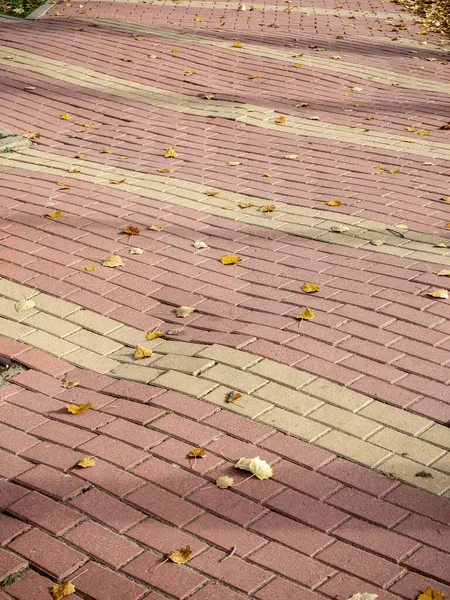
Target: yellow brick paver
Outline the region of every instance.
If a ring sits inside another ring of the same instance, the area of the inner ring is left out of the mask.
[[[298,391],[277,383],[269,382],[268,384],[254,392],[253,396],[260,398],[293,412],[304,416],[323,405],[321,400],[305,394],[301,391]]]
[[[316,380],[302,388],[302,392],[318,398],[323,401],[340,407],[350,411],[355,412],[365,406],[369,405],[373,401],[366,396],[329,381],[318,377]]]
[[[291,388],[298,389],[311,381],[316,377],[309,373],[284,365],[268,359],[264,359],[248,369],[250,372],[258,374],[266,378],[283,384]]]
[[[337,454],[343,456],[368,467],[373,468],[386,459],[392,454],[389,451],[385,450],[366,441],[360,440],[348,434],[338,431],[331,431],[324,436],[318,439],[316,443],[317,445]]]
[[[412,484],[412,485],[426,489],[426,490],[437,494],[441,494],[450,489],[450,476],[440,472],[430,467],[423,468],[421,464],[413,461],[407,458],[395,455],[381,465],[379,469],[384,473]],[[430,473],[431,477],[421,477],[416,475],[422,472]]]
[[[218,364],[202,373],[201,375],[202,379],[207,379],[226,386],[231,390],[236,390],[247,393],[250,393],[260,388],[267,383],[267,379],[265,379],[249,372],[233,368],[222,364]]]
[[[197,356],[219,361],[220,362],[237,368],[244,369],[250,367],[259,361],[261,359],[253,354],[223,346],[215,345],[210,346],[197,353]]]
[[[294,414],[281,408],[276,407],[256,418],[258,420],[274,427],[284,432],[308,442],[313,442],[328,432],[330,428],[322,424],[318,423],[300,415]]]
[[[374,401],[366,407],[361,409],[358,414],[369,418],[384,424],[395,429],[414,435],[418,435],[426,429],[431,426],[433,422],[421,416],[413,414],[392,406],[382,403],[378,401]]]
[[[199,397],[203,396],[216,387],[217,383],[196,377],[183,373],[177,372],[172,370],[164,373],[151,382],[152,384],[181,392],[192,396]]]

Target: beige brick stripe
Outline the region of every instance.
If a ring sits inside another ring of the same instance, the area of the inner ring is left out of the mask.
[[[311,53],[305,55],[300,61],[303,65],[369,81],[373,81],[379,84],[399,86],[403,88],[420,90],[446,94],[450,94],[450,85],[379,68],[348,62],[344,60],[338,61],[321,57]],[[192,42],[225,49],[235,52],[292,63],[298,61],[293,58],[293,52],[271,48],[265,45],[243,43],[244,48],[236,49],[232,47],[233,42],[226,40],[214,38],[197,34],[181,33],[172,29],[134,23],[128,23],[105,19],[82,19],[89,22],[106,25],[113,28],[145,33],[180,42]],[[376,38],[377,44],[380,38]]]
[[[27,149],[19,152],[0,154],[0,166],[11,167],[54,176],[66,182],[79,180],[117,190],[117,185],[111,182],[125,178],[119,189],[138,196],[192,209],[205,214],[211,214],[246,224],[255,225],[325,242],[405,257],[417,261],[424,261],[450,266],[450,248],[439,248],[434,246],[446,240],[436,236],[409,231],[403,233],[403,238],[389,232],[386,224],[336,212],[317,210],[276,202],[276,212],[265,215],[258,208],[268,203],[265,199],[254,196],[245,195],[215,188],[220,193],[218,197],[207,197],[204,186],[180,179],[144,173],[85,160],[79,160],[33,149]],[[251,202],[254,206],[243,210],[237,205],[241,202]],[[72,174],[67,171],[76,164],[81,173]],[[332,231],[337,224],[348,228],[343,232]],[[383,246],[372,245],[371,240],[384,240]],[[234,206],[231,210],[224,210],[224,206]]]
[[[338,455],[390,475],[439,495],[444,494],[450,489],[450,434],[448,430],[428,419],[382,403],[309,373],[247,352],[218,345],[207,346],[189,342],[157,340],[146,341],[145,332],[123,325],[117,321],[82,308],[76,304],[41,293],[30,287],[2,278],[0,282],[0,335],[18,340],[61,358],[73,365],[115,377],[163,387],[205,400],[223,408],[270,425],[292,436],[329,450]],[[138,343],[154,351],[152,357],[139,361],[133,361],[134,348]],[[16,301],[32,297],[37,307],[19,314],[14,308]],[[225,395],[231,390],[241,391],[242,397],[235,403],[225,403]],[[414,475],[424,469],[431,474],[431,478],[419,478]]]

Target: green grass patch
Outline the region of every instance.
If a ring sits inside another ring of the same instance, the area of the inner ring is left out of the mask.
[[[0,14],[2,14],[15,17],[24,18],[45,2],[45,0],[0,0]]]

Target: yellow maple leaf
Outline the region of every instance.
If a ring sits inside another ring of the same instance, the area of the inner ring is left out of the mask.
[[[187,456],[190,458],[203,457],[205,457],[206,453],[206,452],[205,448],[201,447],[197,448],[196,448],[190,451]]]
[[[177,153],[170,147],[169,147],[167,148],[166,149],[165,158],[175,158],[177,157]]]
[[[66,408],[68,412],[75,415],[84,413],[85,412],[93,408],[93,404],[91,403],[84,403],[86,404],[74,405],[67,405]]]
[[[85,269],[85,271],[89,272],[93,272],[95,271],[97,267],[95,266],[86,266]]]
[[[67,113],[61,114],[59,118],[63,120],[69,120],[71,118],[69,114],[69,113],[65,112]]]
[[[286,122],[286,117],[282,115],[275,119],[275,123],[280,124],[285,124]]]
[[[151,357],[153,353],[152,350],[150,350],[139,345],[137,345],[135,350],[134,357],[135,360],[138,360],[146,358]]]
[[[147,333],[146,338],[147,340],[151,340],[159,338],[164,337],[165,334],[163,332],[159,331],[155,331]]]
[[[337,200],[332,200],[325,203],[329,206],[341,206],[342,204],[342,202]]]
[[[233,45],[234,48],[243,48],[243,47],[240,43],[236,42]]]
[[[297,315],[294,317],[298,320],[312,320],[314,317],[314,313],[308,308],[306,308],[303,313]]]
[[[88,457],[81,459],[76,465],[82,468],[86,468],[93,467],[95,464],[95,458],[93,457]]]
[[[178,550],[171,552],[166,555],[168,559],[177,564],[184,564],[188,562],[192,556],[192,553],[189,545]]]
[[[57,211],[52,212],[47,214],[46,216],[52,219],[56,219],[63,215],[62,211],[57,210]]]
[[[69,595],[73,594],[75,591],[75,587],[72,582],[67,582],[62,584],[57,585],[53,585],[52,590],[52,595],[55,600],[60,600],[64,598]]]
[[[321,289],[320,285],[312,283],[305,283],[302,288],[302,291],[305,293],[312,293],[321,291]]]
[[[154,231],[160,232],[163,231],[164,228],[160,226],[152,225],[150,227],[149,225],[149,230]]]
[[[121,232],[128,235],[140,235],[140,231],[137,227],[130,225]]]
[[[235,263],[241,262],[241,260],[238,256],[234,255],[228,255],[230,256],[225,256],[220,259],[221,263],[224,265],[237,264]]]
[[[276,209],[275,205],[271,204],[269,205],[265,205],[260,208],[260,211],[264,213],[267,213],[276,211]]]
[[[444,595],[440,592],[436,590],[431,587],[428,587],[423,593],[418,596],[417,600],[445,600],[445,599]]]
[[[429,296],[440,299],[448,299],[449,297],[449,293],[446,289],[440,288],[427,292]]]
[[[244,209],[249,208],[255,206],[251,203],[239,203],[238,206],[242,209]]]

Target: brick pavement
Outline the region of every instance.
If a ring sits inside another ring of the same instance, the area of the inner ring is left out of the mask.
[[[431,290],[447,287],[440,271],[450,267],[448,187],[450,140],[442,126],[449,121],[448,43],[390,1],[258,2],[239,10],[239,2],[194,0],[145,2],[88,0],[84,5],[60,2],[37,22],[1,19],[2,45],[0,49],[2,128],[32,135],[32,148],[0,155],[0,352],[28,368],[0,389],[0,580],[11,584],[0,591],[1,599],[49,598],[52,583],[73,579],[77,598],[237,600],[244,595],[260,600],[278,597],[345,598],[362,591],[376,592],[382,600],[413,600],[428,586],[450,594],[450,435],[448,302],[427,295]],[[247,480],[232,464],[242,456],[259,456],[271,463],[275,474],[269,481]],[[160,564],[164,554],[189,543],[194,555],[187,565]],[[94,403],[94,409],[79,416],[67,413],[66,404]],[[220,491],[213,482],[220,476],[233,475],[238,487]],[[154,350],[150,359],[132,360],[136,343]],[[123,267],[107,268],[100,264],[112,253],[122,256]],[[173,309],[183,304],[197,309],[187,319],[177,319]],[[208,457],[192,461],[187,452],[197,445],[206,447]],[[29,311],[17,312],[14,304],[27,297],[37,302]],[[223,266],[219,258],[230,253],[242,258],[238,265]],[[81,470],[76,463],[85,456],[96,456],[95,466]],[[315,313],[312,322],[294,319],[308,307]],[[165,337],[146,342],[146,332],[158,328]],[[235,404],[224,402],[230,389],[243,394]],[[304,283],[320,284],[318,294],[302,293]],[[121,233],[130,224],[142,230],[139,237]],[[61,387],[65,378],[81,381],[73,390]]]

